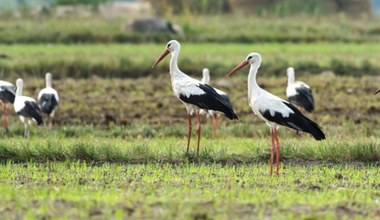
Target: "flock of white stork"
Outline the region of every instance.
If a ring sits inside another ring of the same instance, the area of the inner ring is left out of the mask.
[[[43,124],[43,119],[42,115],[43,113],[47,115],[48,126],[52,127],[53,118],[59,101],[59,97],[57,91],[52,88],[52,74],[48,72],[45,76],[46,82],[46,88],[42,89],[38,94],[37,101],[30,97],[22,95],[23,89],[23,80],[19,78],[16,81],[16,87],[12,83],[0,80],[0,99],[2,103],[3,107],[3,114],[2,118],[4,127],[8,132],[8,114],[7,103],[13,103],[15,113],[18,114],[21,121],[24,125],[24,137],[27,138],[29,137],[29,127],[34,121],[38,125]]]
[[[289,102],[282,99],[266,91],[259,86],[256,80],[256,76],[261,63],[261,54],[252,52],[238,65],[226,75],[230,76],[246,66],[250,66],[248,77],[248,102],[254,113],[270,127],[271,137],[270,174],[272,177],[273,169],[274,155],[276,155],[276,175],[279,175],[280,159],[280,145],[277,133],[277,128],[281,125],[291,128],[298,131],[309,133],[317,140],[321,140],[325,139],[325,135],[318,124],[308,118],[304,115],[304,111],[310,112],[314,110],[314,99],[310,87],[306,84],[299,81],[295,81],[294,69],[290,66],[287,70],[288,84],[286,92]],[[210,77],[208,68],[203,70],[203,77],[201,81],[193,78],[182,72],[178,67],[177,62],[181,46],[179,42],[175,40],[170,40],[165,49],[155,62],[152,67],[153,68],[157,65],[169,54],[171,54],[169,69],[173,91],[177,98],[185,104],[188,116],[188,138],[186,152],[190,151],[189,150],[192,128],[192,114],[196,114],[198,124],[197,155],[199,155],[199,149],[201,126],[200,114],[207,114],[213,118],[213,136],[218,126],[218,114],[222,113],[228,118],[233,120],[238,118],[234,111],[229,98],[226,93],[209,85]],[[4,127],[8,130],[7,107],[7,103],[13,103],[15,111],[25,126],[24,137],[29,138],[29,126],[34,120],[38,125],[43,124],[42,113],[45,113],[48,117],[50,127],[52,126],[52,122],[59,100],[58,94],[56,90],[52,88],[52,74],[46,73],[46,87],[39,92],[36,102],[32,97],[22,96],[23,80],[19,78],[16,82],[16,88],[13,84],[4,81],[0,81],[0,96],[3,106],[3,119]],[[375,94],[380,93],[380,89],[375,92]]]

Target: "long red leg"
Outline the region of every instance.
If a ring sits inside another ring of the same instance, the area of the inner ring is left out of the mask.
[[[278,138],[276,129],[274,129],[274,133],[276,144],[276,175],[279,176],[280,158],[280,147],[279,140]]]
[[[5,116],[6,112],[6,106],[4,102],[2,101],[1,101],[3,109],[3,113],[2,117],[3,127],[6,128]]]
[[[273,171],[273,167],[274,151],[274,145],[275,143],[273,130],[271,127],[271,148],[270,163],[270,176],[272,176]]]
[[[218,117],[216,113],[213,118],[213,138],[216,138],[216,134],[218,127]]]
[[[199,156],[199,147],[200,141],[201,125],[201,121],[200,117],[199,110],[196,111],[197,119],[198,127],[197,131],[198,135],[197,152],[197,156]]]
[[[189,152],[189,148],[191,136],[192,126],[192,117],[189,113],[188,118],[188,141],[186,150],[187,154]]]

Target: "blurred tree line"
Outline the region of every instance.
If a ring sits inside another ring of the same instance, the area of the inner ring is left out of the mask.
[[[370,0],[144,0],[151,3],[156,13],[160,15],[165,14],[180,14],[189,12],[193,14],[218,13],[225,13],[238,11],[248,13],[254,13],[259,15],[268,14],[282,16],[289,16],[295,14],[322,15],[327,14],[331,14],[343,12],[353,16],[371,13],[371,4]]]

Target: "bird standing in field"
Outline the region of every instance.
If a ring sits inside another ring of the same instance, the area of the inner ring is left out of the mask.
[[[199,111],[201,109],[219,111],[225,114],[225,116],[232,120],[234,119],[238,119],[237,115],[234,113],[233,108],[229,100],[217,93],[215,89],[207,84],[188,76],[179,69],[177,63],[178,58],[181,46],[179,42],[175,40],[170,40],[167,44],[166,48],[151,67],[153,68],[170,53],[171,55],[169,69],[173,91],[176,97],[185,104],[188,116],[188,139],[186,151],[187,153],[189,150],[192,126],[192,113],[195,111],[197,117],[198,127],[197,131],[198,135],[197,150],[197,155],[199,155],[199,149],[201,126]]]
[[[3,125],[6,131],[8,131],[8,112],[7,103],[14,103],[15,97],[16,87],[11,83],[4,81],[0,80],[0,98],[3,108],[3,115],[2,117]]]
[[[309,86],[305,83],[300,81],[295,81],[295,75],[294,68],[290,66],[287,70],[288,83],[286,91],[286,94],[290,103],[298,107],[302,113],[304,113],[306,109],[307,112],[312,112],[314,109],[314,98],[312,92],[312,91]]]
[[[211,116],[213,120],[213,139],[214,137],[215,139],[218,128],[218,118],[220,114],[221,113],[213,110],[209,110],[207,111],[201,110],[201,115],[204,111],[208,116]],[[210,80],[210,72],[208,68],[204,68],[202,71],[202,80],[200,80],[204,83],[209,84]],[[224,97],[224,99],[228,100],[229,102],[229,98],[228,96],[225,92],[215,88],[215,91],[220,95]]]
[[[18,114],[20,119],[24,125],[25,130],[24,131],[24,137],[27,138],[29,137],[29,127],[32,123],[33,121],[37,123],[37,125],[41,125],[43,122],[41,114],[41,112],[37,103],[33,98],[25,96],[22,96],[23,84],[23,80],[21,79],[17,79],[16,84],[17,89],[16,90],[16,94],[14,102],[14,109],[17,114]]]
[[[318,124],[305,117],[298,109],[288,102],[262,89],[257,83],[256,78],[257,72],[261,64],[261,56],[257,53],[250,53],[244,61],[229,72],[226,76],[229,76],[241,69],[245,66],[250,65],[250,68],[248,78],[248,96],[249,104],[255,114],[261,119],[265,121],[270,128],[272,145],[271,145],[270,168],[270,174],[272,177],[273,169],[274,152],[276,149],[276,175],[279,176],[280,154],[280,147],[279,140],[277,136],[277,128],[281,125],[297,130],[309,133],[317,140],[321,140],[325,139],[325,136]]]
[[[52,87],[52,74],[50,73],[46,73],[45,77],[46,83],[46,88],[43,89],[39,92],[38,97],[38,103],[40,108],[42,112],[48,115],[48,120],[49,128],[51,128],[53,123],[53,119],[55,114],[55,112],[58,106],[59,101],[59,97],[57,91],[53,88]]]

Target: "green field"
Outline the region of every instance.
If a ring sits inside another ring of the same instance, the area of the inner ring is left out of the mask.
[[[263,57],[263,64],[260,70],[267,75],[281,75],[286,76],[285,71],[289,65],[295,66],[296,71],[311,73],[319,73],[325,70],[330,70],[340,75],[377,75],[380,71],[379,61],[380,57],[379,53],[380,47],[378,43],[349,44],[341,43],[316,43],[312,44],[302,43],[298,44],[290,43],[235,44],[201,43],[189,43],[183,42],[179,63],[181,69],[190,74],[199,75],[203,67],[208,67],[214,75],[223,76],[235,65],[245,58],[248,53],[254,51],[259,52]],[[54,44],[32,44],[0,45],[0,61],[1,69],[0,73],[4,77],[17,74],[23,76],[43,76],[46,71],[50,71],[60,78],[67,77],[88,77],[94,75],[102,77],[139,77],[154,73],[158,75],[157,71],[152,71],[151,67],[156,58],[166,46],[167,40],[159,44],[82,44],[76,45]],[[157,67],[161,73],[168,71],[167,61]]]
[[[24,80],[24,94],[35,98],[44,85],[44,73],[53,73],[53,85],[61,95],[54,128],[32,126],[30,140],[22,139],[24,128],[10,104],[10,132],[0,128],[0,215],[2,219],[231,219],[380,219],[380,97],[372,95],[380,86],[380,52],[379,22],[376,18],[350,19],[343,15],[328,17],[297,16],[293,17],[248,17],[232,15],[197,16],[186,14],[181,16],[170,16],[171,20],[183,26],[186,35],[180,37],[163,34],[143,35],[124,29],[130,18],[71,17],[32,17],[16,18],[4,16],[0,19],[0,78],[14,83],[21,76]],[[270,136],[268,126],[254,115],[247,102],[247,68],[230,78],[225,77],[226,73],[243,60],[252,51],[260,52],[264,60],[257,77],[260,86],[280,97],[285,98],[286,80],[286,67],[293,66],[296,71],[296,79],[307,82],[313,89],[316,105],[315,112],[306,115],[316,121],[325,133],[328,140],[318,142],[307,134],[297,135],[295,131],[285,128],[279,129],[281,148],[281,176],[271,178],[269,174]],[[211,72],[211,84],[229,94],[239,121],[230,121],[222,116],[217,137],[212,139],[211,120],[203,117],[202,135],[199,158],[196,154],[196,128],[195,119],[190,152],[185,152],[187,129],[186,111],[182,103],[173,96],[168,71],[168,58],[152,71],[150,67],[172,37],[183,43],[178,67],[195,78],[201,78],[201,68],[208,67]]]
[[[1,166],[0,189],[1,195],[2,217],[14,219],[22,218],[35,219],[63,218],[76,219],[82,218],[119,219],[125,218],[156,219],[253,219],[273,218],[290,219],[296,218],[313,219],[345,219],[378,218],[379,212],[379,170],[377,166],[365,165],[285,165],[282,177],[276,178],[269,178],[267,164],[230,165],[182,163],[178,165],[162,164],[133,165],[129,164],[103,164],[99,165],[82,162],[61,162],[14,164],[9,162]]]

